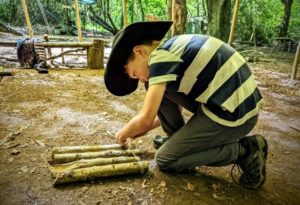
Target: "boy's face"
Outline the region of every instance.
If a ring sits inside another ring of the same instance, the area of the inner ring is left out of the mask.
[[[133,79],[137,79],[141,81],[141,82],[145,82],[148,81],[149,72],[148,67],[148,56],[146,52],[143,47],[144,46],[136,46],[133,50],[132,56],[133,55],[134,55],[132,59],[131,57],[127,62],[128,63],[124,66],[125,70],[125,73],[127,73],[129,77]]]

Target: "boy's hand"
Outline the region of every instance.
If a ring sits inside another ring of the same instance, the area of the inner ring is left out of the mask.
[[[115,137],[118,143],[124,146],[127,146],[127,141],[132,138],[122,135],[121,134],[119,130],[115,135]]]

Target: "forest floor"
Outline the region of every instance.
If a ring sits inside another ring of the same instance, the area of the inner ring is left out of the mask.
[[[164,134],[160,128],[154,130],[136,140],[138,147],[147,153],[142,159],[149,161],[150,165],[149,171],[142,175],[135,175],[105,178],[87,182],[75,183],[54,187],[47,160],[52,148],[58,146],[109,144],[116,143],[113,134],[138,112],[142,105],[145,92],[142,85],[133,94],[123,97],[117,97],[112,95],[106,90],[103,79],[103,72],[99,70],[79,69],[50,69],[49,74],[38,74],[35,70],[17,68],[16,76],[3,78],[0,83],[0,204],[6,205],[33,204],[73,205],[108,204],[176,205],[187,204],[213,205],[218,204],[270,204],[274,205],[289,204],[298,204],[300,200],[300,100],[300,81],[290,81],[290,74],[294,54],[281,53],[271,54],[267,58],[277,59],[266,62],[254,62],[250,63],[253,72],[265,101],[264,106],[260,114],[258,124],[252,132],[264,135],[269,142],[269,153],[267,163],[267,181],[259,191],[248,190],[235,183],[230,174],[232,166],[218,168],[200,167],[196,172],[179,174],[162,172],[158,170],[154,160],[155,150],[152,145],[152,139],[157,134]],[[15,51],[0,47],[0,56],[9,55],[15,55]],[[2,67],[9,69],[17,66],[2,61]],[[187,120],[191,116],[189,112],[183,111]],[[238,179],[238,174],[235,170],[234,175]]]

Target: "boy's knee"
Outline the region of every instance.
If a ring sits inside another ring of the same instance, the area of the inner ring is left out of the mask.
[[[172,166],[172,164],[173,164],[175,160],[173,159],[171,159],[164,154],[159,152],[157,152],[155,156],[157,166],[158,166],[160,170],[169,171],[170,171],[174,170]]]

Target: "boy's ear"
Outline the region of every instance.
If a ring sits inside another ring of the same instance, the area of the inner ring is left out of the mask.
[[[146,56],[146,52],[145,48],[141,45],[137,45],[133,47],[133,51],[135,54],[139,54],[143,56],[144,58]]]

